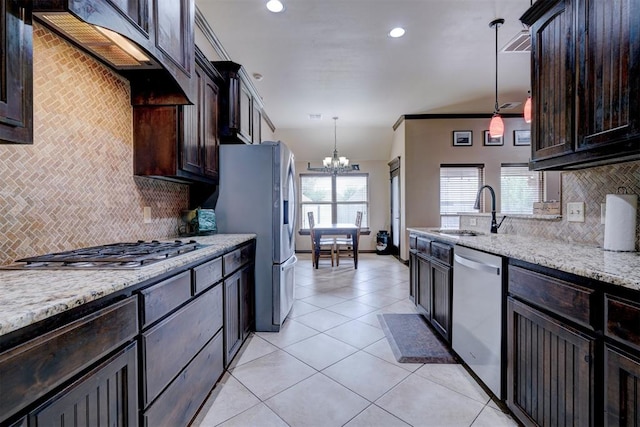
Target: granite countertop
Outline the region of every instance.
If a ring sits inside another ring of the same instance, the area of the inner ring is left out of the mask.
[[[221,254],[233,247],[255,238],[255,234],[217,234],[209,236],[190,237],[189,239],[208,246],[201,249],[171,258],[142,268],[123,270],[0,270],[0,336],[65,311],[161,275],[173,269]]]
[[[616,252],[606,251],[599,247],[554,240],[518,235],[484,233],[477,236],[464,236],[444,235],[433,231],[438,228],[408,227],[408,231],[426,235],[435,239],[495,254],[520,260],[585,277],[640,291],[640,256],[638,252]]]

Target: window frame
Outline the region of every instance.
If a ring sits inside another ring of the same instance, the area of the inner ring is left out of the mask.
[[[459,210],[455,214],[449,213],[443,213],[442,173],[442,169],[446,169],[463,168],[474,169],[478,171],[478,186],[475,193],[485,184],[485,163],[442,163],[439,168],[439,206],[440,226],[444,228],[451,228],[451,224],[446,224],[447,221],[442,221],[446,218],[449,219],[457,219],[459,228],[460,216],[458,213],[477,213],[477,209],[472,209],[468,211]],[[483,211],[484,203],[483,197],[480,200],[480,211]]]
[[[331,205],[331,221],[335,224],[338,214],[338,205],[366,205],[366,212],[363,212],[363,223],[362,230],[369,230],[370,194],[370,186],[369,173],[365,172],[358,172],[339,175],[322,173],[299,173],[299,193],[300,223],[300,231],[309,231],[309,228],[303,228],[303,224],[309,223],[305,216],[304,205]],[[349,202],[337,202],[337,179],[342,176],[347,177],[362,177],[366,178],[367,189],[366,190],[366,200]],[[302,197],[303,185],[302,180],[309,177],[331,178],[331,202],[303,202]]]
[[[528,163],[500,163],[500,212],[502,213],[514,215],[533,215],[533,203],[532,203],[528,212],[518,212],[504,211],[503,207],[505,202],[507,192],[505,188],[503,188],[503,168],[525,168],[529,169]],[[539,171],[528,171],[535,173],[538,175],[537,183],[538,182],[537,194],[539,203],[544,200],[545,184],[545,177],[543,172]]]

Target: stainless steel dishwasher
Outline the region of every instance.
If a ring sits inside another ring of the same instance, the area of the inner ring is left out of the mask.
[[[502,329],[502,258],[497,256],[456,245],[454,249],[452,346],[454,350],[497,397],[502,398],[501,383]]]

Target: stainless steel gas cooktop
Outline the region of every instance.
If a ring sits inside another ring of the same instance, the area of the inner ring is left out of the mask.
[[[118,243],[91,247],[25,258],[17,260],[15,264],[0,267],[0,269],[129,269],[143,267],[179,255],[205,247],[192,240],[186,241],[177,240],[172,242],[149,241],[151,242],[140,241],[128,243]]]

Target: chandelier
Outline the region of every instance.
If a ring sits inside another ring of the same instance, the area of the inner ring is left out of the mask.
[[[310,163],[309,161],[307,170],[326,173],[330,173],[334,175],[341,173],[343,173],[360,170],[358,164],[350,164],[349,159],[343,156],[338,156],[337,145],[337,123],[338,117],[333,117],[334,123],[334,145],[333,156],[324,158],[322,167],[311,167]]]

